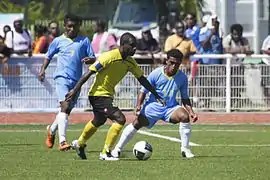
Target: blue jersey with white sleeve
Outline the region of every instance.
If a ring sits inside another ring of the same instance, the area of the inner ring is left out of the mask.
[[[156,90],[160,97],[166,101],[166,105],[167,107],[171,107],[175,106],[179,104],[176,99],[177,94],[180,90],[182,100],[183,99],[187,99],[189,98],[188,93],[188,81],[187,77],[183,72],[179,70],[174,76],[170,77],[167,76],[164,71],[164,66],[157,68],[149,74],[148,78],[147,78],[150,83]],[[147,102],[147,103],[156,102],[156,100],[153,94],[151,93]],[[143,87],[142,86],[141,91],[141,92],[148,93],[149,91]]]
[[[82,36],[78,36],[74,39],[73,40],[67,37],[64,34],[59,37],[55,38],[50,45],[47,52],[46,57],[50,60],[52,59],[54,55],[58,54],[57,61],[57,68],[54,74],[54,79],[58,77],[68,78],[75,81],[78,81],[82,75],[82,71],[83,65],[82,59],[86,57],[95,58],[94,52],[91,46],[91,44],[90,40],[86,37]]]

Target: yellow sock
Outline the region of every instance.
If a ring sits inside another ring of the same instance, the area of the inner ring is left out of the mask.
[[[104,147],[102,151],[103,155],[104,154],[109,151],[112,146],[114,145],[117,138],[120,133],[122,128],[123,128],[123,125],[117,123],[113,123],[108,131],[106,138]]]
[[[92,121],[89,121],[84,128],[84,129],[81,135],[78,140],[78,144],[81,146],[85,144],[88,139],[97,131],[97,127],[95,127],[92,123]]]

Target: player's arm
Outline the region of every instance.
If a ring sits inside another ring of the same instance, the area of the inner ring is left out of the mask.
[[[82,77],[79,80],[73,89],[71,90],[70,91],[66,96],[66,99],[64,100],[69,101],[74,98],[74,97],[80,90],[83,85],[91,76],[92,75],[96,73],[96,72],[89,69],[86,73],[84,73]]]
[[[157,100],[161,100],[161,98],[158,94],[155,89],[146,78],[146,77],[142,75],[143,76],[141,76],[138,78],[137,79],[142,86],[153,94]]]
[[[56,53],[58,53],[59,49],[58,48],[58,42],[56,38],[50,45],[44,59],[43,64],[41,67],[38,77],[40,81],[43,81],[45,77],[45,73],[46,69],[50,63],[51,60]]]
[[[183,105],[193,120],[193,122],[197,121],[198,117],[197,116],[193,110],[192,105],[190,99],[188,95],[188,81],[186,75],[184,81],[184,82],[180,89],[182,102]]]
[[[99,58],[94,64],[90,65],[89,70],[85,73],[83,75],[79,80],[75,86],[66,96],[66,101],[70,101],[77,93],[81,88],[86,81],[91,77],[91,75],[95,74],[95,73],[100,71],[105,68],[108,62],[106,57],[102,56],[99,57]]]
[[[86,53],[86,57],[81,60],[86,64],[93,64],[95,62],[96,58],[93,50],[91,44],[90,40],[87,38],[85,39]]]

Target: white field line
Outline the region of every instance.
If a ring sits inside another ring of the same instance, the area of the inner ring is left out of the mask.
[[[243,130],[235,129],[236,130],[230,129],[231,130],[225,129],[192,129],[192,132],[240,132],[238,133],[245,132],[270,132],[270,130],[253,130],[241,129]],[[1,126],[0,128],[0,133],[3,132],[46,132],[46,130],[36,129],[1,129]],[[152,130],[147,130],[144,132],[179,132],[179,130],[175,129],[156,129]],[[81,129],[71,129],[66,131],[73,132],[78,132],[83,130]],[[101,132],[106,132],[109,130],[107,129],[102,129],[97,131]]]
[[[150,137],[155,137],[168,140],[171,141],[177,142],[181,143],[181,140],[177,138],[166,136],[162,135],[149,132],[140,130],[139,129],[138,133],[143,135],[152,136]],[[190,141],[190,146],[199,146],[201,145],[191,142]]]

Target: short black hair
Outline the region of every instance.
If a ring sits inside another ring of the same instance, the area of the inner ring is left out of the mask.
[[[58,25],[56,26],[59,26],[59,23],[57,21],[53,20],[48,23],[48,27],[50,27],[50,25],[54,23]]]
[[[36,25],[34,27],[35,32],[39,34],[43,34],[47,32],[47,27],[44,26],[40,24]]]
[[[71,21],[81,24],[81,19],[77,16],[73,14],[66,14],[64,17],[64,24],[68,23],[67,22],[67,21]]]
[[[243,30],[243,26],[240,24],[233,24],[230,28],[230,30],[231,34],[234,30],[238,32],[241,32],[242,34]]]
[[[136,40],[135,36],[128,32],[124,33],[120,38],[120,45],[130,44],[131,42],[135,42],[136,44]]]
[[[106,25],[105,21],[101,20],[97,20],[96,23],[96,25],[102,29],[103,30],[105,30],[106,26]]]
[[[171,49],[171,50],[167,52],[167,59],[169,59],[171,57],[177,58],[181,60],[182,62],[183,55],[180,50],[176,49]]]
[[[191,15],[194,20],[196,20],[196,14],[191,12],[187,13],[186,12],[186,17],[189,15]]]

